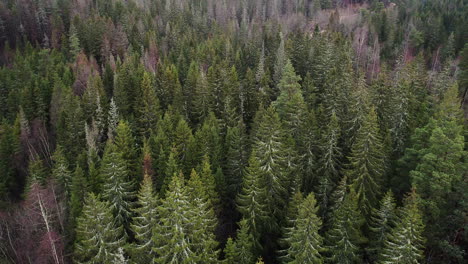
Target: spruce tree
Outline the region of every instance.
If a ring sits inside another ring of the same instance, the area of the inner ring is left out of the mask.
[[[127,228],[132,216],[131,208],[133,207],[133,201],[134,197],[133,188],[133,183],[128,178],[128,170],[125,162],[119,153],[116,145],[108,141],[102,162],[100,171],[101,177],[104,181],[104,193],[103,197],[110,203],[113,212],[115,216],[115,224],[118,226],[122,225]]]
[[[145,72],[141,83],[142,97],[142,101],[138,106],[138,129],[141,135],[148,138],[150,134],[155,128],[156,124],[160,117],[160,109],[159,100],[156,96],[153,80],[149,72]]]
[[[355,193],[352,189],[345,197],[342,203],[333,213],[333,224],[329,231],[326,234],[326,241],[327,249],[329,252],[329,260],[333,263],[359,263],[363,260],[361,258],[360,245],[366,241],[361,232],[361,228],[364,223],[364,219],[362,216],[358,206],[358,201]]]
[[[78,37],[78,33],[74,23],[71,23],[69,31],[69,42],[68,44],[70,56],[71,60],[74,60],[80,51],[81,50],[80,46],[80,42]]]
[[[239,223],[239,228],[237,232],[237,236],[235,240],[229,237],[226,246],[224,250],[225,256],[225,261],[230,264],[230,263],[235,264],[249,264],[255,262],[254,247],[254,239],[253,235],[249,231],[249,227],[247,221],[243,218]]]
[[[69,169],[68,163],[63,153],[63,148],[62,150],[61,146],[57,146],[56,150],[53,156],[53,159],[54,163],[52,169],[52,174],[53,178],[57,180],[63,189],[66,198],[68,199],[70,194],[71,184],[72,179],[70,170]]]
[[[287,57],[285,51],[285,43],[283,34],[280,31],[280,41],[279,46],[277,50],[276,57],[276,61],[274,67],[274,76],[273,81],[274,79],[275,84],[278,84],[283,76],[284,69],[287,62]]]
[[[230,198],[234,198],[236,194],[240,191],[241,187],[242,180],[247,164],[248,157],[247,150],[247,139],[245,133],[245,128],[244,124],[240,119],[237,126],[232,127],[228,127],[225,140],[226,158],[225,166],[226,176],[227,192]]]
[[[413,189],[411,193],[406,197],[405,202],[400,214],[399,219],[395,227],[391,230],[390,234],[386,237],[380,258],[378,263],[382,264],[399,263],[419,263],[423,257],[423,251],[425,239],[421,236],[424,229],[424,226],[421,213],[418,207],[418,198],[414,189]]]
[[[70,188],[70,211],[71,219],[75,219],[80,216],[81,212],[85,199],[87,193],[89,189],[89,185],[86,178],[83,170],[78,164],[75,169]]]
[[[260,248],[259,242],[260,236],[266,220],[268,219],[268,207],[266,195],[267,195],[265,183],[265,177],[260,167],[259,161],[257,160],[255,150],[251,155],[247,169],[242,182],[242,189],[237,198],[238,209],[244,218],[249,231],[253,236],[255,242],[254,245],[256,248]]]
[[[283,217],[281,212],[286,205],[293,180],[291,173],[291,168],[295,165],[289,163],[289,156],[294,150],[290,148],[285,132],[280,121],[279,116],[271,105],[260,118],[254,135],[255,139],[253,148],[255,154],[255,158],[259,164],[263,179],[263,183],[266,189],[269,214],[275,217],[268,223],[270,228],[276,231],[278,222]]]
[[[138,197],[137,207],[133,208],[134,216],[131,226],[131,230],[134,232],[135,242],[130,248],[131,259],[136,263],[151,263],[154,257],[156,257],[154,250],[153,252],[154,243],[152,239],[153,232],[158,222],[157,208],[158,204],[158,197],[154,194],[153,187],[153,183],[151,177],[147,174],[145,174],[140,190],[137,197]]]
[[[293,226],[287,230],[285,240],[288,245],[287,252],[285,258],[285,262],[290,263],[323,263],[323,259],[321,253],[323,250],[323,239],[319,233],[322,223],[321,219],[317,215],[318,209],[314,194],[310,193],[298,207],[298,212],[293,222]]]
[[[107,134],[108,139],[109,139],[113,140],[115,135],[119,120],[119,114],[117,106],[113,98],[111,98],[108,115]]]
[[[319,177],[319,184],[317,188],[317,194],[320,206],[322,212],[326,212],[328,209],[330,201],[330,195],[335,185],[335,182],[339,180],[340,175],[342,152],[339,146],[340,133],[340,129],[337,116],[333,113],[327,126],[323,132],[319,143],[320,157],[318,161],[318,167],[317,169]]]
[[[225,257],[224,261],[225,261],[226,264],[235,264],[239,263],[237,259],[238,259],[238,254],[235,242],[234,241],[231,237],[228,237],[225,248],[223,250]]]
[[[217,186],[215,176],[212,171],[209,159],[210,158],[206,155],[205,155],[202,163],[201,168],[199,173],[201,182],[202,182],[205,187],[206,194],[208,197],[209,202],[211,203],[215,211],[215,212],[219,213],[221,209],[220,198],[220,197],[217,191]]]
[[[369,228],[371,232],[371,246],[369,250],[374,260],[379,254],[383,248],[384,243],[389,235],[396,222],[397,218],[396,213],[396,206],[392,191],[388,191],[385,195],[380,202],[380,207],[372,210],[372,214],[370,220]]]
[[[188,194],[192,208],[190,214],[192,224],[190,238],[191,236],[191,241],[190,246],[197,255],[198,261],[201,263],[217,263],[219,253],[216,249],[218,245],[214,233],[217,225],[217,221],[213,207],[213,203],[209,193],[209,187],[197,173],[193,169],[187,185]]]
[[[195,123],[201,123],[207,117],[209,113],[212,109],[210,100],[210,92],[207,79],[204,73],[202,71],[197,79],[196,86],[192,88],[194,89],[193,96],[193,102],[192,115]]]
[[[302,78],[296,74],[290,60],[288,59],[283,71],[282,77],[278,84],[280,94],[274,104],[280,117],[285,125],[285,128],[292,133],[294,139],[297,140],[300,136],[300,130],[303,126],[303,122],[305,121],[307,112],[306,106],[303,98],[301,88],[299,82]]]
[[[14,163],[15,157],[19,150],[20,143],[19,136],[19,120],[18,118],[16,124],[11,126],[5,122],[0,125],[2,132],[0,132],[0,201],[5,201],[16,195],[15,191],[19,186],[19,182],[15,175],[16,175],[16,171]],[[18,126],[18,129],[15,127]]]
[[[416,130],[412,139],[413,147],[406,150],[414,158],[411,162],[416,166],[409,174],[412,185],[416,187],[421,197],[421,209],[425,215],[423,219],[426,226],[426,234],[428,238],[428,246],[446,252],[449,243],[446,239],[458,229],[463,217],[457,212],[463,208],[461,201],[464,191],[460,192],[465,181],[463,177],[464,173],[467,169],[466,162],[467,153],[465,149],[463,117],[455,85],[447,91],[434,116],[425,127]],[[453,251],[461,250],[458,245],[454,245]]]
[[[197,255],[191,247],[191,239],[190,234],[192,225],[190,216],[192,208],[189,196],[181,175],[174,174],[170,183],[166,197],[157,208],[159,220],[153,233],[153,241],[154,245],[153,250],[157,256],[152,260],[156,263],[193,263],[197,261]]]
[[[128,176],[127,180],[133,180],[138,181],[141,179],[140,172],[140,168],[138,160],[138,155],[135,146],[136,146],[135,139],[132,134],[130,126],[126,121],[121,120],[117,126],[115,139],[113,143],[115,144],[116,148],[115,148],[124,162],[127,170]]]
[[[351,169],[348,172],[351,183],[357,194],[359,207],[365,216],[369,216],[371,209],[377,204],[379,192],[379,187],[383,181],[383,177],[385,162],[384,151],[379,131],[376,114],[373,107],[369,112],[357,134],[356,139],[353,145],[351,155],[349,159]]]
[[[109,203],[100,201],[94,194],[89,194],[85,201],[82,215],[77,220],[77,226],[76,231],[77,235],[74,254],[74,258],[77,263],[114,263],[114,259],[118,252],[118,248],[123,246],[125,242],[123,238],[123,231],[122,226],[116,224],[111,211],[111,207]]]

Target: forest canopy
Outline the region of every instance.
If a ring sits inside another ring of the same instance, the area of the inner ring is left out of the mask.
[[[280,263],[374,263],[378,264],[465,263],[468,258],[468,126],[468,2],[463,0],[37,0],[1,0],[0,5],[0,263],[224,263],[231,264]]]

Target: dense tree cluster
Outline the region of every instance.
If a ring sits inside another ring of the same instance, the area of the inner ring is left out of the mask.
[[[255,0],[251,1],[185,0],[7,0],[0,2],[0,263],[331,263],[464,263],[468,257],[468,168],[467,164],[468,70],[468,8],[466,1],[448,0],[356,0]]]

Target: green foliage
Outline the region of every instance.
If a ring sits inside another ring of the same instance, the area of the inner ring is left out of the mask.
[[[322,223],[321,219],[317,215],[318,209],[315,198],[313,193],[311,193],[302,201],[298,207],[298,211],[296,216],[293,220],[293,226],[287,230],[285,240],[289,246],[285,257],[286,263],[323,263],[321,252],[324,250],[323,245],[323,239],[319,233]]]
[[[253,254],[254,248],[254,239],[253,235],[249,231],[248,222],[244,219],[239,222],[239,229],[237,233],[237,237],[234,241],[232,238],[228,238],[225,249],[224,250],[226,262],[230,264],[230,263],[235,264],[237,263],[242,264],[246,264],[253,263],[255,259],[255,255]]]
[[[75,219],[81,215],[82,208],[85,201],[86,195],[89,189],[89,185],[85,176],[83,169],[78,165],[75,169],[70,188],[70,202],[69,204],[71,217]]]
[[[288,144],[287,137],[280,121],[279,117],[274,108],[270,106],[264,113],[257,122],[258,127],[255,133],[255,141],[253,147],[253,152],[258,162],[264,187],[266,189],[268,209],[270,215],[274,217],[266,226],[272,230],[277,230],[279,220],[283,218],[280,212],[284,209],[288,200],[289,193],[289,189],[292,185],[291,170],[295,163],[289,163],[289,155],[294,151]]]
[[[140,173],[140,169],[138,159],[138,155],[135,146],[135,140],[132,134],[131,128],[127,122],[121,120],[118,125],[116,129],[116,134],[114,142],[116,150],[122,159],[127,170],[128,175],[127,178],[129,180],[137,180],[137,181],[141,179]]]
[[[115,216],[115,224],[118,226],[124,226],[127,228],[132,216],[131,208],[133,207],[133,202],[134,197],[133,188],[133,184],[129,179],[129,173],[124,160],[118,151],[117,146],[109,142],[106,147],[102,162],[100,171],[101,177],[104,181],[104,198],[110,203],[112,211]]]
[[[317,194],[322,212],[326,212],[329,205],[330,195],[335,183],[338,179],[340,175],[342,151],[339,146],[340,130],[337,116],[333,114],[324,132],[322,132],[322,136],[319,143],[320,157],[318,161],[319,167],[317,168],[319,177],[319,184],[317,188]]]
[[[418,208],[418,198],[414,190],[406,197],[404,206],[400,213],[399,220],[385,240],[380,259],[378,263],[418,263],[422,258],[425,239],[421,236],[424,229],[424,227],[422,216]]]
[[[77,263],[113,263],[115,258],[118,253],[118,249],[124,245],[123,232],[122,226],[116,225],[112,215],[111,208],[109,203],[100,201],[94,194],[90,194],[86,199],[82,214],[77,220],[77,227],[76,229],[77,237],[75,245],[74,258]]]
[[[135,240],[136,242],[130,246],[130,253],[132,261],[136,263],[151,263],[153,259],[156,255],[152,248],[156,245],[152,239],[153,233],[158,222],[157,206],[159,205],[158,198],[154,193],[153,188],[153,183],[150,177],[146,174],[142,182],[138,196],[137,194],[138,200],[137,207],[133,208],[134,215],[133,220],[131,225],[131,229],[134,234]]]
[[[330,230],[326,234],[326,243],[329,254],[329,260],[335,263],[358,263],[362,261],[361,254],[360,245],[366,241],[361,232],[361,228],[364,223],[364,219],[360,212],[358,205],[358,200],[355,192],[352,189],[345,197],[341,205],[333,212],[333,224]]]
[[[71,171],[69,170],[69,166],[67,161],[63,153],[63,149],[59,146],[57,146],[56,150],[53,156],[53,159],[54,163],[52,169],[52,177],[57,180],[63,189],[64,193],[65,193],[65,197],[69,198],[72,178]]]
[[[172,178],[166,197],[158,208],[159,221],[153,234],[153,241],[156,245],[152,249],[158,254],[154,260],[157,263],[191,263],[195,262],[206,263],[217,263],[217,253],[215,249],[217,245],[212,231],[214,227],[214,215],[204,192],[204,188],[196,173],[192,173],[192,177],[187,188],[184,184],[182,176],[175,174]]]
[[[385,160],[382,142],[379,131],[376,114],[374,108],[371,108],[357,134],[355,142],[354,142],[349,160],[351,168],[348,173],[352,186],[356,191],[359,207],[365,216],[369,216],[371,209],[377,204],[379,193],[379,188],[383,179]]]
[[[155,90],[152,77],[148,72],[145,72],[141,83],[142,97],[142,102],[139,102],[138,107],[138,125],[140,134],[144,137],[149,137],[151,133],[155,128],[158,121],[160,117],[160,109],[159,100],[156,96]]]
[[[239,121],[237,126],[232,127],[228,127],[225,140],[226,158],[225,166],[227,190],[228,194],[231,199],[239,192],[241,188],[241,184],[247,164],[247,139],[245,133],[245,127],[243,122]]]
[[[3,122],[0,126],[1,129],[0,134],[0,201],[6,201],[11,197],[15,195],[15,191],[19,189],[19,183],[16,177],[16,171],[15,166],[14,159],[17,154],[19,150],[19,132],[14,125],[10,125],[6,122]]]
[[[385,195],[380,202],[380,205],[378,209],[376,208],[372,210],[372,214],[370,220],[369,228],[371,232],[371,245],[370,251],[374,260],[375,260],[383,248],[385,242],[390,235],[392,229],[395,225],[397,221],[396,208],[395,200],[391,191],[388,191]]]
[[[249,165],[246,169],[242,184],[242,189],[237,198],[238,211],[241,213],[243,217],[250,234],[252,234],[255,242],[254,244],[257,249],[260,245],[258,240],[268,218],[268,207],[266,195],[267,195],[265,183],[265,178],[264,173],[261,169],[259,162],[256,157],[256,153],[254,151],[249,160]]]

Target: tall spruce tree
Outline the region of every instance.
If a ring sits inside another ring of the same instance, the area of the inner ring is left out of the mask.
[[[114,259],[118,252],[118,248],[123,246],[125,243],[122,226],[116,224],[112,215],[111,207],[109,203],[100,201],[94,194],[89,194],[85,201],[82,215],[77,220],[77,226],[76,231],[77,235],[74,254],[74,260],[78,263],[114,263]]]
[[[362,216],[358,206],[358,201],[355,193],[352,189],[345,197],[342,203],[333,213],[333,224],[329,231],[326,234],[326,243],[328,251],[329,260],[333,263],[358,263],[362,262],[360,249],[360,245],[366,241],[362,234],[361,229],[364,223],[364,219]]]
[[[239,228],[237,232],[237,236],[235,240],[229,237],[226,246],[224,250],[225,255],[225,259],[228,264],[247,264],[255,262],[254,247],[254,239],[253,235],[249,231],[249,227],[247,221],[243,218],[239,223]]]
[[[351,183],[356,191],[359,207],[365,216],[369,216],[371,210],[376,204],[378,200],[379,189],[383,181],[383,177],[385,162],[384,151],[378,125],[377,118],[374,108],[371,108],[357,134],[356,139],[353,145],[351,155],[349,159],[351,169],[348,172]]]
[[[69,169],[68,163],[63,153],[63,149],[59,146],[57,146],[56,150],[53,156],[53,159],[54,163],[52,169],[52,173],[53,177],[57,180],[63,189],[66,198],[68,199],[70,194],[71,185],[72,177],[71,172]]]
[[[423,256],[423,251],[425,239],[421,236],[424,229],[424,226],[421,213],[418,207],[418,198],[414,188],[405,200],[405,202],[400,214],[399,219],[395,227],[391,230],[390,234],[386,237],[382,251],[378,263],[384,264],[397,263],[419,263]]]
[[[156,263],[192,263],[197,261],[197,256],[191,247],[189,232],[192,223],[190,223],[191,206],[189,197],[181,175],[174,174],[171,181],[166,197],[157,208],[159,221],[153,233],[153,241],[154,245],[153,250],[157,256],[152,260]]]
[[[137,207],[133,208],[134,216],[131,226],[131,230],[133,231],[135,239],[135,243],[130,246],[130,253],[132,261],[136,263],[151,263],[156,255],[153,249],[155,245],[154,241],[152,240],[153,232],[155,229],[158,222],[157,206],[159,205],[157,195],[155,195],[153,188],[153,183],[151,177],[147,174],[145,174],[138,195]]]
[[[280,121],[279,117],[274,108],[270,106],[259,119],[255,133],[255,141],[253,147],[255,158],[259,164],[267,194],[268,211],[273,218],[269,221],[268,226],[274,230],[278,230],[278,223],[285,216],[281,213],[287,203],[291,185],[293,181],[290,169],[295,165],[289,163],[289,155],[294,151],[290,146],[284,130]]]
[[[150,135],[151,131],[155,129],[156,124],[160,117],[160,109],[159,100],[156,95],[155,89],[152,77],[149,72],[145,72],[141,83],[142,97],[142,101],[138,106],[138,129],[141,135],[148,138]]]
[[[300,136],[300,130],[303,126],[303,122],[305,121],[307,112],[306,106],[303,98],[300,84],[298,83],[301,79],[301,77],[295,74],[294,69],[290,60],[287,61],[283,71],[282,77],[278,84],[279,91],[280,93],[277,99],[274,103],[280,117],[285,125],[285,128],[292,133],[294,139],[297,140]]]
[[[319,177],[319,184],[317,187],[317,193],[321,210],[323,215],[328,209],[330,201],[330,194],[334,187],[340,176],[342,152],[339,146],[340,133],[340,129],[337,116],[333,113],[326,128],[322,133],[321,139],[319,143],[320,157],[318,161],[318,167],[317,169]]]
[[[226,176],[227,192],[230,198],[234,198],[236,194],[240,191],[242,183],[243,176],[246,168],[248,159],[247,148],[247,139],[245,133],[245,124],[240,119],[237,126],[232,127],[228,127],[225,140],[226,158],[225,166]]]
[[[133,137],[131,129],[129,124],[125,121],[121,120],[118,125],[116,129],[116,134],[115,138],[114,143],[116,147],[115,149],[119,154],[122,159],[127,170],[127,180],[138,181],[141,179],[140,172],[140,168],[138,160],[138,156],[136,148],[135,138]]]
[[[108,142],[106,148],[103,158],[100,171],[101,177],[104,181],[104,193],[103,197],[109,202],[115,217],[115,224],[118,226],[122,225],[127,229],[130,222],[132,214],[131,209],[133,206],[134,193],[133,192],[133,182],[129,181],[128,170],[125,162],[119,153],[116,145],[111,142]]]
[[[188,196],[191,202],[192,209],[191,213],[192,229],[193,234],[190,234],[191,240],[191,247],[196,254],[197,254],[198,262],[203,263],[217,263],[219,252],[219,250],[216,250],[218,243],[215,238],[214,232],[217,225],[217,221],[213,207],[213,202],[209,192],[209,187],[197,173],[193,169],[187,185]]]
[[[310,193],[298,207],[297,215],[293,221],[293,226],[287,231],[285,239],[288,245],[287,252],[285,259],[285,263],[323,263],[323,259],[320,253],[324,250],[323,245],[323,239],[319,233],[322,223],[321,219],[317,215],[318,209],[314,194]]]
[[[257,249],[260,248],[260,236],[268,218],[268,207],[266,195],[267,195],[265,183],[265,177],[263,172],[260,167],[259,161],[257,160],[255,150],[251,155],[247,169],[242,182],[242,189],[237,198],[238,211],[241,213],[248,228],[249,233],[253,235],[254,245]]]
[[[372,259],[375,260],[383,248],[384,244],[392,229],[395,225],[397,220],[395,200],[391,191],[388,191],[385,195],[380,202],[380,207],[372,209],[372,214],[370,219],[369,228],[371,232],[370,239],[371,237],[371,246],[369,249]]]

